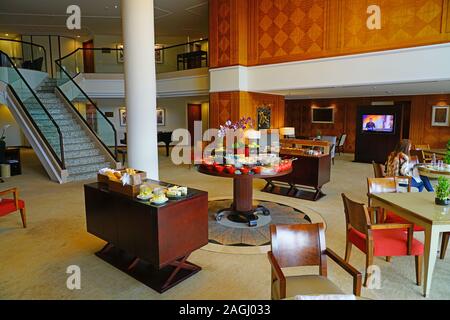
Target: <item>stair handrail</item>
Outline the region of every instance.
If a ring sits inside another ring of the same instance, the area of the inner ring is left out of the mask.
[[[105,47],[95,48],[90,48],[78,47],[78,48],[62,57],[54,61],[57,62],[61,62],[65,59],[73,55],[79,51],[87,51],[91,50],[92,51],[101,50],[120,51],[124,49],[114,48]],[[160,48],[155,48],[155,51],[162,51],[182,46],[185,46],[200,42],[205,42],[209,41],[208,37],[203,39],[197,40],[179,44],[164,47]],[[81,73],[81,71],[80,71],[75,75],[74,74],[73,78],[77,76],[77,75]]]
[[[4,38],[0,38],[0,41],[5,41],[16,42],[24,44],[29,44],[29,45],[38,47],[42,49],[44,53],[45,70],[44,72],[48,73],[47,56],[47,52],[44,46],[34,43],[26,41],[20,40],[10,39]],[[23,50],[23,45],[22,48]]]
[[[61,95],[71,107],[73,110],[78,116],[85,124],[88,127],[92,134],[94,134],[102,145],[113,158],[117,161],[117,153],[116,155],[112,153],[110,149],[102,140],[99,136],[91,127],[87,121],[81,114],[79,111],[73,104],[59,87],[55,87]],[[116,133],[115,131],[115,135],[117,135]]]
[[[92,132],[94,132],[98,139],[116,161],[118,160],[118,152],[117,135],[117,131],[113,124],[91,99],[81,88],[67,72],[60,63],[61,58],[57,60],[55,60],[55,64],[65,73],[68,78],[77,88],[82,94],[96,110],[106,121],[112,129],[114,134],[114,153],[108,148],[99,136],[92,128],[88,125]],[[73,105],[72,103],[62,91],[57,85],[57,87],[63,96],[70,104],[72,108],[76,110],[78,115],[83,119],[84,119],[78,111]]]
[[[12,67],[22,80],[38,103],[55,127],[58,133],[59,138],[61,157],[60,155],[60,159],[53,148],[50,144],[47,139],[38,126],[20,98],[17,93],[14,89],[11,84],[7,84],[13,94],[30,120],[37,131],[52,154],[56,159],[59,164],[64,171],[65,167],[65,161],[63,140],[63,136],[59,127],[51,115],[42,103],[28,83],[18,69],[17,69],[12,60],[6,53],[0,50],[0,55],[4,55],[7,59]]]

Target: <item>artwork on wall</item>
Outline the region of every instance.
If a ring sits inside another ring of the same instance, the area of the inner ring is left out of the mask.
[[[117,52],[117,62],[119,63],[123,63],[124,61],[124,52],[123,48],[124,48],[123,44],[117,44],[116,47],[118,49]]]
[[[447,106],[433,106],[432,109],[432,126],[450,126],[449,120],[450,110],[450,106],[446,105]]]
[[[155,62],[158,64],[163,64],[164,62],[164,50],[162,50],[164,47],[164,45],[160,44],[155,44]]]
[[[156,111],[157,121],[157,125],[160,126],[164,126],[165,124],[165,109],[158,108]]]
[[[125,127],[126,125],[126,120],[127,118],[126,113],[126,109],[124,108],[120,108],[119,111],[119,120],[120,126]]]
[[[257,126],[258,130],[263,129],[270,129],[271,125],[271,110],[270,106],[269,106],[264,105],[257,108]]]

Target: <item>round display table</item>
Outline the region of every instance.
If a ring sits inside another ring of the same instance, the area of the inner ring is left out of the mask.
[[[219,172],[214,169],[210,170],[201,166],[197,169],[200,173],[208,175],[233,179],[233,202],[231,207],[219,210],[216,214],[216,220],[220,221],[226,212],[230,213],[227,218],[231,221],[239,223],[245,223],[251,226],[257,226],[258,214],[270,215],[270,211],[266,208],[262,206],[253,206],[253,179],[259,178],[260,179],[274,178],[290,174],[293,168],[273,174],[242,174],[240,175],[223,172]]]
[[[439,167],[425,164],[426,165],[420,165],[417,167],[420,174],[420,175],[425,176],[429,178],[436,179],[442,176],[449,178],[450,178],[450,165],[444,165],[444,167],[440,168]]]

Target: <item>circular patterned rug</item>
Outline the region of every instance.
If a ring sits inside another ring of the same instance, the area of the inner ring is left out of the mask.
[[[300,210],[284,204],[259,200],[254,201],[254,205],[261,205],[269,209],[271,214],[268,216],[258,215],[257,227],[250,227],[246,224],[242,223],[237,223],[230,221],[227,217],[229,213],[227,211],[220,221],[216,221],[215,216],[216,212],[221,209],[230,207],[233,200],[215,200],[209,202],[209,221],[209,242],[215,244],[227,246],[242,246],[240,247],[264,246],[270,244],[270,231],[269,229],[271,224],[298,224],[311,223],[310,217]]]

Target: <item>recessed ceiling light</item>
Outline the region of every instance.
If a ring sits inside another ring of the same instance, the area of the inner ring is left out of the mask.
[[[9,36],[8,32],[7,34],[6,32],[5,36]]]

